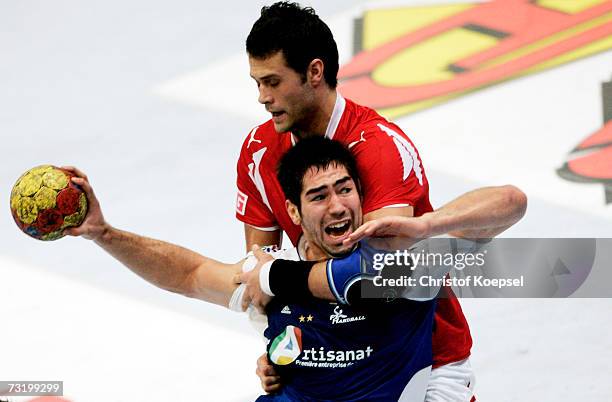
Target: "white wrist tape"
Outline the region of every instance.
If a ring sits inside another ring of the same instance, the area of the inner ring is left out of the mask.
[[[246,285],[244,284],[240,284],[234,291],[229,302],[228,308],[233,311],[240,312],[242,312],[242,300],[246,289]]]
[[[275,295],[271,290],[269,280],[270,269],[274,260],[272,260],[265,263],[262,267],[259,274],[259,278],[260,286],[263,292],[272,297]]]

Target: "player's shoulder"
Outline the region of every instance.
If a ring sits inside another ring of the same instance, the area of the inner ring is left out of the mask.
[[[364,142],[368,140],[376,141],[381,139],[386,140],[396,137],[408,138],[407,134],[396,124],[390,121],[371,108],[358,104],[347,99],[346,111],[350,120],[352,120],[351,129],[347,131],[346,141],[349,145],[357,141]]]
[[[242,154],[252,154],[263,148],[277,147],[282,141],[282,137],[290,134],[286,133],[277,133],[274,126],[272,119],[252,128],[248,133],[244,139],[241,151]]]
[[[377,117],[358,125],[345,137],[344,141],[347,147],[352,150],[357,158],[361,155],[378,155],[385,156],[389,151],[398,147],[398,144],[402,144],[402,147],[414,147],[410,139],[401,128],[385,119],[381,117]]]

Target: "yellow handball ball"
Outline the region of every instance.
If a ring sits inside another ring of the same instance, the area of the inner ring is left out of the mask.
[[[64,236],[63,229],[79,226],[85,218],[88,206],[87,199],[82,189],[71,181],[73,174],[69,171],[50,165],[43,165],[31,169],[22,174],[13,187],[10,198],[10,207],[12,215],[18,227],[25,233],[34,238],[45,241],[56,240]]]

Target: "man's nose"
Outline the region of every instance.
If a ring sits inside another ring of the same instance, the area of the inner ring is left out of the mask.
[[[329,203],[329,208],[328,210],[331,215],[335,217],[340,217],[344,215],[346,213],[347,209],[342,200],[337,194],[333,193],[332,194]]]
[[[264,104],[268,104],[272,103],[273,99],[270,93],[264,87],[263,89],[260,85],[259,92],[259,97],[258,99],[259,103]]]

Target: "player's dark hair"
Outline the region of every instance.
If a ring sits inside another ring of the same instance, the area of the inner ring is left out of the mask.
[[[322,59],[324,66],[324,79],[331,88],[335,88],[337,84],[337,75],[339,66],[337,46],[330,29],[317,15],[312,7],[302,7],[297,3],[281,1],[262,8],[260,17],[254,24],[246,40],[246,48],[249,55],[257,59],[264,59],[282,51],[288,66],[300,74],[305,83],[308,65],[315,59]]]
[[[306,173],[309,169],[314,168],[318,170],[327,168],[332,165],[345,167],[349,176],[355,183],[357,191],[361,195],[361,191],[358,173],[355,160],[350,151],[341,143],[322,136],[313,136],[301,140],[283,155],[279,162],[277,170],[277,177],[286,198],[301,209],[301,193],[303,189],[303,179]]]

